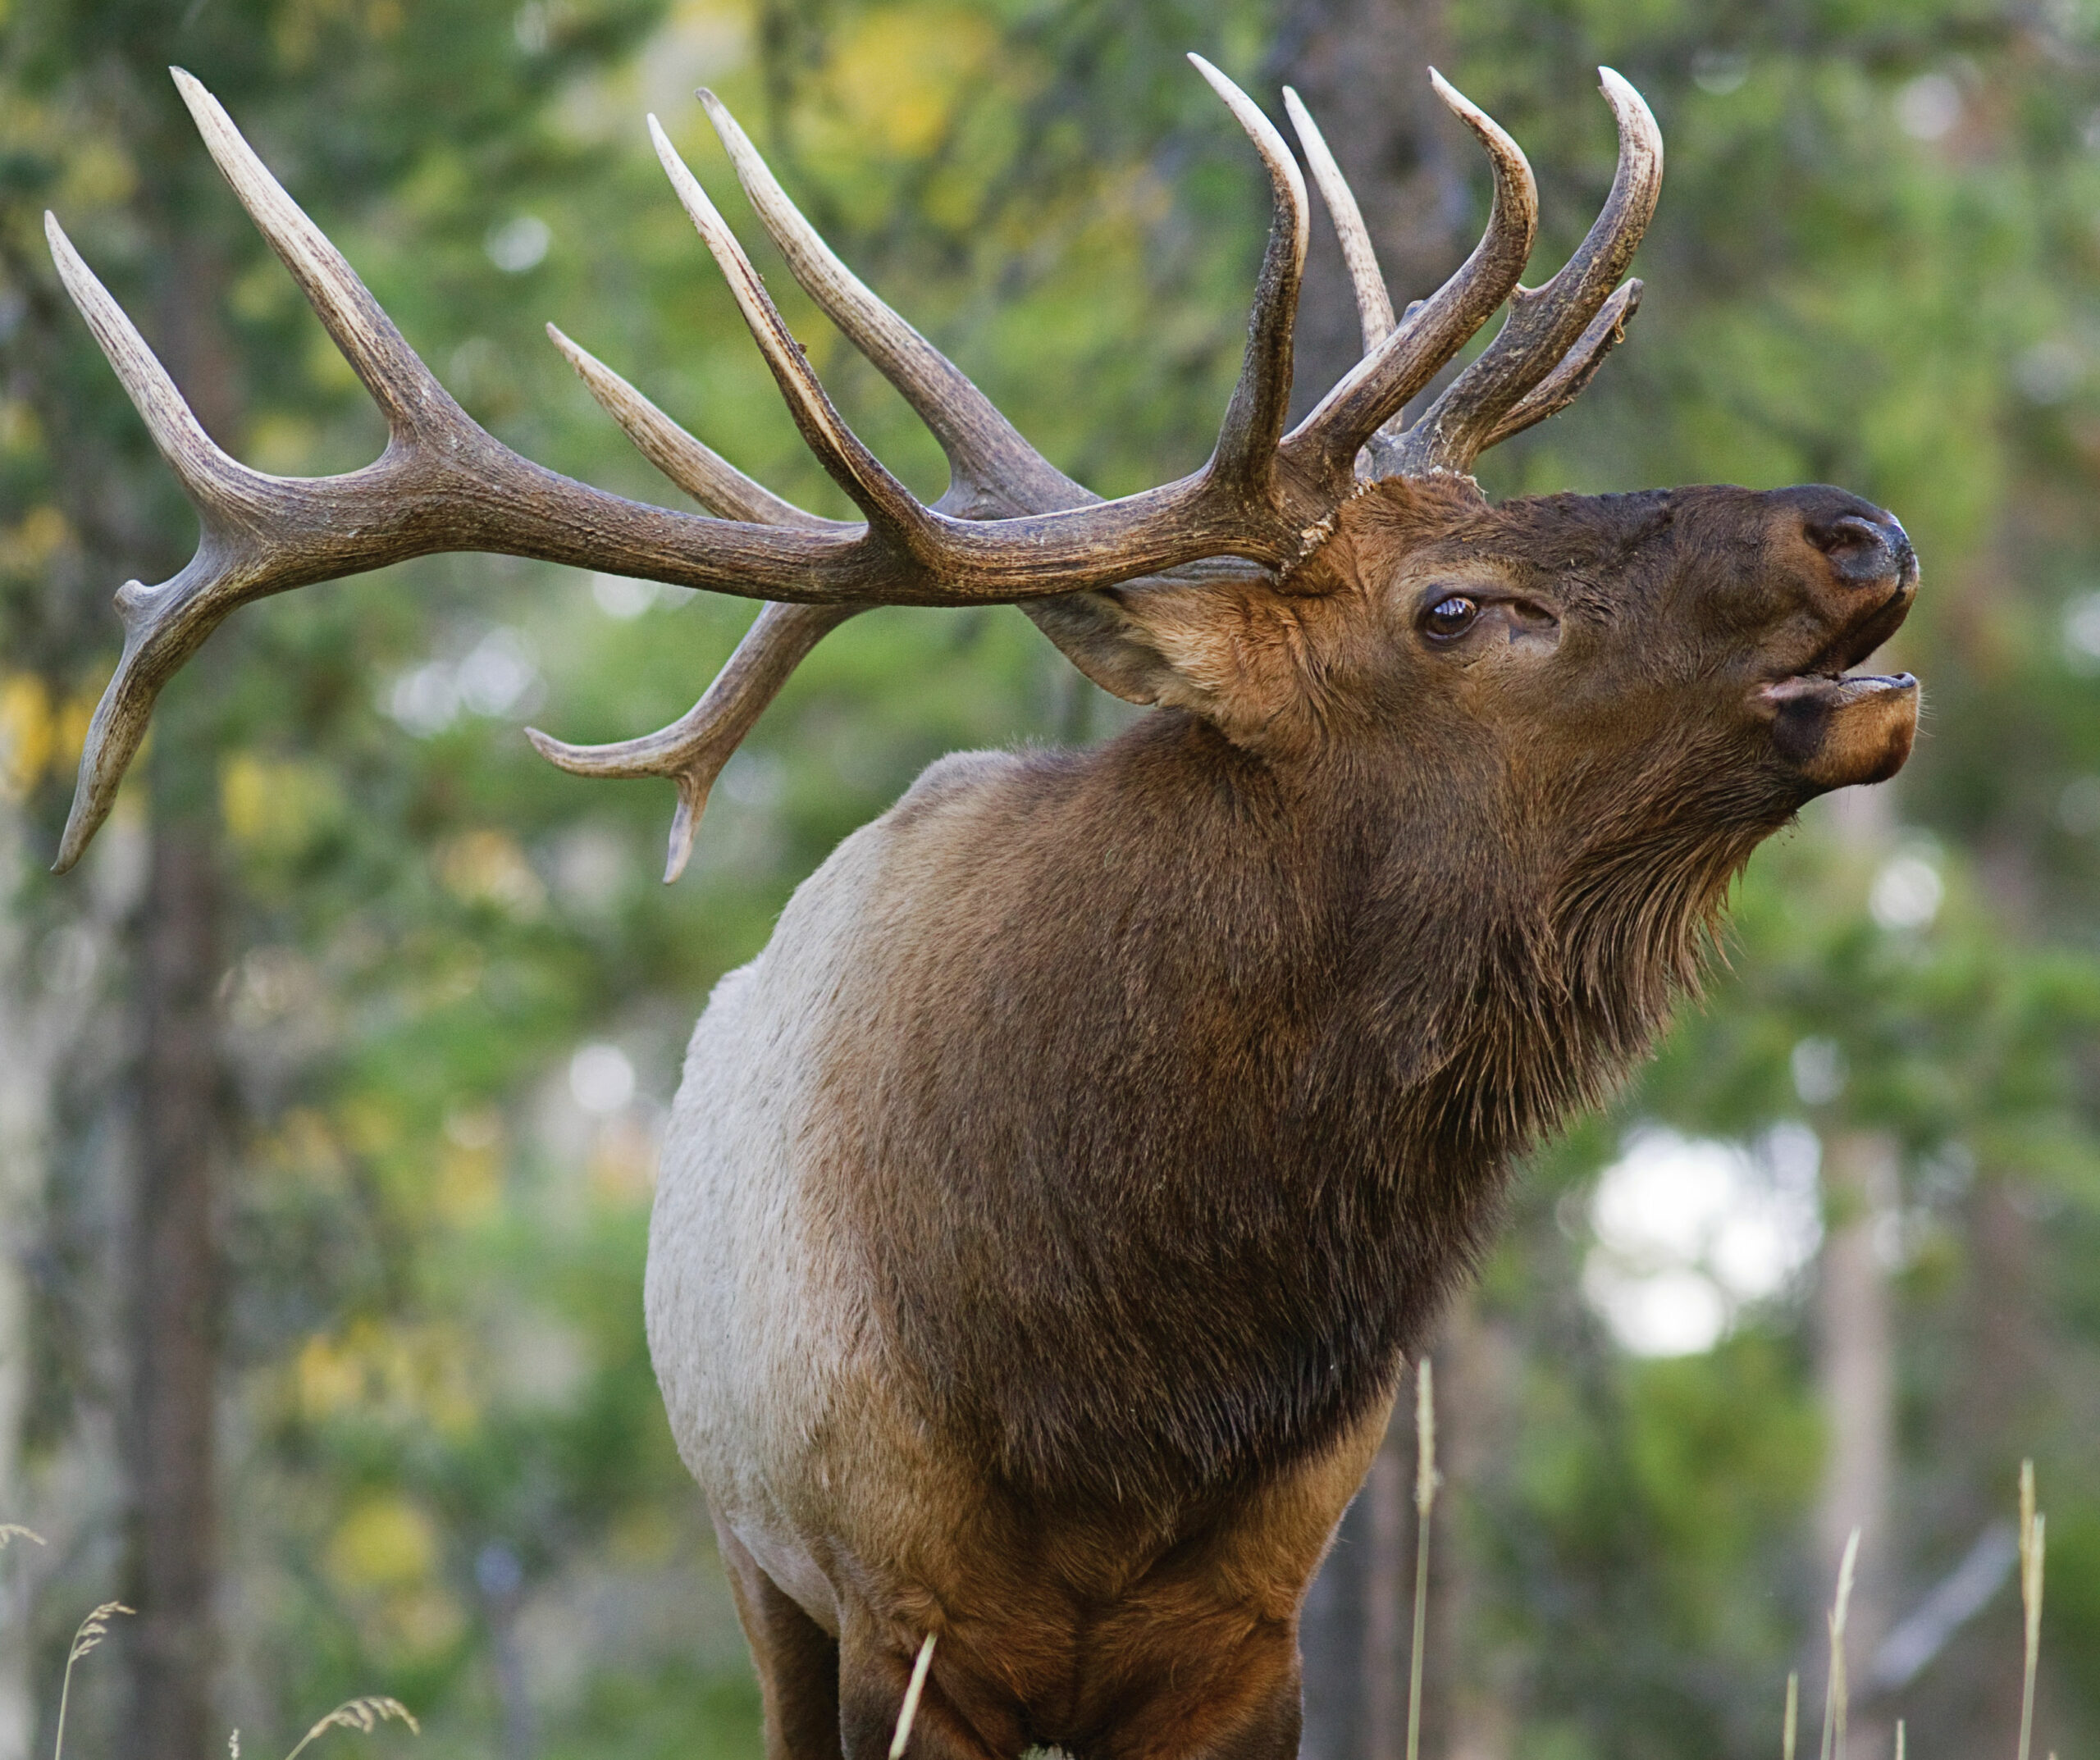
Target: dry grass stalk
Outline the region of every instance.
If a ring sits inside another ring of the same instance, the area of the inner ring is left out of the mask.
[[[1896,1723],[1894,1760],[1906,1760],[1906,1735],[1905,1721],[1899,1719]]]
[[[405,1724],[413,1734],[420,1734],[420,1725],[413,1715],[399,1701],[388,1696],[363,1696],[345,1702],[316,1722],[286,1758],[293,1760],[328,1729],[340,1727],[369,1734],[383,1721],[397,1721]]]
[[[2019,1549],[2022,1600],[2025,1618],[2025,1654],[2022,1711],[2018,1751],[2019,1760],[2029,1760],[2043,1598],[2045,1545],[2045,1517],[2037,1511],[2034,1466],[2031,1459],[2023,1461],[2020,1479],[2020,1530]]]
[[[1835,1600],[1828,1618],[1830,1658],[1821,1747],[1821,1760],[1845,1760],[1848,1695],[1844,1647],[1844,1635],[1861,1532],[1855,1528],[1849,1538],[1841,1561]]]
[[[1407,1760],[1418,1760],[1425,1648],[1431,1518],[1440,1478],[1436,1466],[1434,1397],[1431,1362],[1426,1355],[1419,1366],[1418,1378],[1418,1475],[1415,1498],[1418,1517],[1418,1539],[1406,1749]]]
[[[917,1654],[888,1753],[888,1760],[902,1760],[915,1722],[935,1646],[937,1634],[929,1631]]]
[[[81,1621],[71,1645],[62,1684],[62,1693],[54,1736],[54,1760],[61,1760],[69,1703],[71,1682],[75,1664],[98,1647],[107,1634],[109,1619],[118,1615],[130,1616],[135,1611],[119,1603],[112,1602],[99,1604]]]
[[[16,1539],[25,1539],[41,1547],[48,1544],[43,1537],[30,1528],[19,1524],[0,1524],[0,1549]]]
[[[1798,1724],[1799,1674],[1791,1671],[1787,1679],[1783,1730],[1783,1760],[1796,1760]]]

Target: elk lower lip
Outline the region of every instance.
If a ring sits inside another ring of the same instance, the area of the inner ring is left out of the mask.
[[[1884,780],[1901,767],[1911,748],[1916,728],[1917,681],[1907,673],[1888,676],[1807,673],[1765,684],[1755,694],[1756,708],[1769,722],[1776,755],[1818,791]]]
[[[1888,675],[1806,673],[1764,685],[1758,693],[1760,698],[1776,711],[1789,704],[1813,701],[1820,706],[1833,707],[1875,695],[1915,691],[1915,677],[1907,673]]]

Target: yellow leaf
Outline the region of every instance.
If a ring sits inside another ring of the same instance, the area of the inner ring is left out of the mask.
[[[438,875],[445,887],[463,903],[492,905],[522,919],[534,916],[545,906],[545,887],[514,841],[504,832],[492,828],[467,832],[449,841],[438,852]]]
[[[322,1420],[358,1402],[364,1391],[365,1378],[363,1367],[354,1356],[322,1335],[315,1334],[302,1347],[296,1360],[294,1373],[298,1402],[303,1414],[310,1420]]]
[[[993,26],[979,14],[966,10],[908,7],[886,8],[869,13],[841,39],[832,63],[833,95],[856,134],[892,153],[908,156],[926,153],[938,142],[965,84],[979,73],[998,39]]]
[[[345,1589],[395,1588],[418,1584],[428,1577],[437,1556],[437,1539],[430,1519],[406,1499],[395,1495],[370,1498],[354,1507],[338,1528],[327,1548],[326,1564],[331,1575]]]
[[[35,787],[50,762],[56,743],[57,729],[49,691],[40,677],[24,672],[0,678],[0,798],[20,800]]]
[[[221,763],[220,780],[222,820],[235,844],[251,852],[282,857],[297,855],[340,815],[343,802],[332,773],[319,762],[273,760],[251,751],[236,751]]]

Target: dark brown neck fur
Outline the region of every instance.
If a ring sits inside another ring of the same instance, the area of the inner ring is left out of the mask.
[[[1678,853],[1658,855],[1655,825],[1633,821],[1580,862],[1552,849],[1511,850],[1505,810],[1457,788],[1395,789],[1390,765],[1271,766],[1239,753],[1200,722],[1167,711],[1096,753],[1035,757],[988,809],[967,908],[950,914],[938,1010],[902,997],[880,1029],[889,1051],[880,1141],[865,1145],[879,1298],[935,1428],[955,1435],[1020,1497],[1107,1502],[1159,1519],[1315,1450],[1389,1393],[1399,1363],[1481,1249],[1513,1157],[1618,1077],[1694,971],[1701,928],[1754,836],[1723,850],[1687,832]]]

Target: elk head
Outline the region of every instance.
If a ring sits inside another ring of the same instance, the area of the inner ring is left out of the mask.
[[[59,271],[201,517],[199,550],[172,580],[120,590],[126,650],[94,719],[57,867],[70,867],[108,810],[161,686],[232,609],[251,599],[441,549],[490,549],[771,600],[714,685],[685,718],[653,736],[582,748],[531,733],[541,752],[578,774],[668,777],[679,789],[666,879],[682,868],[712,779],[796,664],[831,627],[870,604],[1018,603],[1094,682],[1125,699],[1188,709],[1235,745],[1275,760],[1393,746],[1400,767],[1431,750],[1555,832],[1570,873],[1609,843],[1612,823],[1705,811],[1732,852],[1820,791],[1891,774],[1906,755],[1916,713],[1914,681],[1841,677],[1901,621],[1917,578],[1907,540],[1890,516],[1836,490],[1704,490],[1487,504],[1468,473],[1478,453],[1567,406],[1623,335],[1642,284],[1621,280],[1659,191],[1661,143],[1645,103],[1618,75],[1600,71],[1621,134],[1618,168],[1606,207],[1568,263],[1538,289],[1518,285],[1536,231],[1536,190],[1522,152],[1494,122],[1432,72],[1437,92],[1486,149],[1495,189],[1486,235],[1447,284],[1396,317],[1353,196],[1295,93],[1285,103],[1345,248],[1363,321],[1363,358],[1286,434],[1294,308],[1308,232],[1300,167],[1261,111],[1217,70],[1191,57],[1249,134],[1268,172],[1275,203],[1242,373],[1211,459],[1194,476],[1112,503],[1097,499],[1037,454],[961,373],[863,285],[810,229],[719,101],[700,94],[760,220],[806,290],[924,419],[951,462],[951,488],[922,506],[841,421],[741,248],[652,117],[651,138],[676,192],[722,270],[808,445],[865,517],[848,523],[811,516],[743,476],[558,330],[549,332],[597,399],[666,475],[718,517],[701,519],[608,495],[531,464],[477,426],[418,358],[340,255],[272,178],[215,100],[186,73],[174,75],[218,165],[389,420],[390,443],[374,465],[341,477],[288,481],[246,470],[213,445],[121,311],[47,217]],[[1412,426],[1399,414],[1506,298],[1503,330]],[[1623,809],[1605,815],[1573,778],[1603,771]]]

